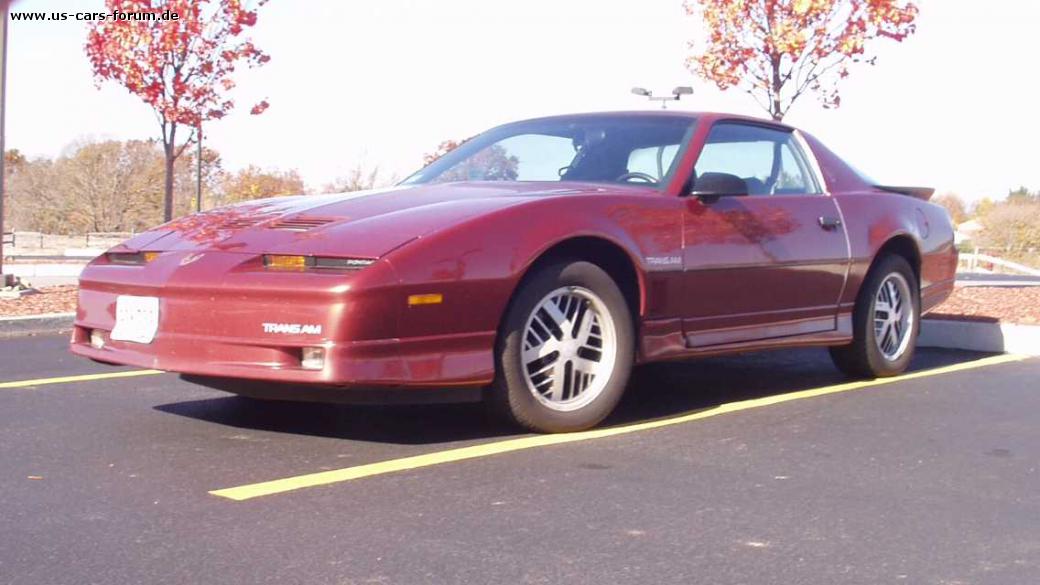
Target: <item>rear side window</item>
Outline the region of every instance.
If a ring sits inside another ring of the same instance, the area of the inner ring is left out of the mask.
[[[707,173],[717,173],[730,175],[743,181],[748,195],[759,196],[820,193],[803,153],[791,132],[744,123],[721,122],[714,125],[698,158],[695,168],[695,176],[699,177]]]

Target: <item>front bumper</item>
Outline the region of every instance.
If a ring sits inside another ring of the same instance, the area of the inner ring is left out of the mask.
[[[345,386],[454,386],[487,384],[493,377],[494,331],[404,338],[398,334],[401,309],[407,301],[392,267],[384,260],[352,274],[311,274],[263,270],[251,255],[222,252],[189,253],[167,252],[146,266],[121,266],[98,263],[89,265],[81,277],[79,299],[71,352],[100,361],[203,376]],[[109,339],[115,321],[115,306],[118,295],[154,296],[159,298],[159,327],[153,342],[145,344]],[[300,363],[304,347],[322,347],[325,352],[324,366],[318,370],[304,369]],[[89,336],[98,329],[106,339],[103,348],[92,347]],[[264,327],[269,323],[311,325],[307,328]]]
[[[489,383],[493,377],[492,349],[495,336],[494,332],[421,338],[336,342],[327,341],[320,344],[265,343],[254,339],[232,339],[159,333],[153,343],[147,344],[108,340],[101,350],[90,345],[90,328],[77,323],[74,329],[70,348],[72,353],[100,361],[202,376],[311,384],[363,387],[381,386],[408,387],[478,386]],[[300,367],[301,348],[316,345],[325,348],[325,367],[319,371]]]

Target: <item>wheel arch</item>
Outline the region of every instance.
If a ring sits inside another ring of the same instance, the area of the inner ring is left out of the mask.
[[[879,248],[872,261],[867,273],[869,274],[875,267],[881,259],[888,255],[897,255],[903,257],[910,265],[917,281],[917,286],[920,290],[921,282],[921,272],[922,258],[920,250],[916,240],[910,235],[905,233],[901,233],[892,236]]]
[[[507,305],[511,306],[517,292],[530,277],[541,267],[560,260],[581,260],[591,262],[607,272],[619,287],[629,307],[635,324],[637,324],[645,306],[645,280],[642,272],[627,249],[611,239],[597,235],[577,235],[558,241],[546,247],[533,257],[524,268]]]

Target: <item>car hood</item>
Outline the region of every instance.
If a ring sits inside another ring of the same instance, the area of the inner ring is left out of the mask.
[[[409,186],[338,194],[282,197],[247,202],[187,216],[163,225],[129,240],[119,247],[134,250],[216,250],[229,252],[330,255],[378,258],[411,240],[470,218],[537,197],[598,193],[606,190],[603,185],[570,183],[467,182]]]

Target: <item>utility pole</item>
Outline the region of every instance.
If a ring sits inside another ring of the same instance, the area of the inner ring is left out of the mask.
[[[5,171],[4,164],[6,151],[4,140],[5,132],[6,92],[6,66],[7,44],[7,31],[9,4],[8,0],[0,0],[0,15],[3,21],[0,25],[0,288],[10,286],[13,282],[13,278],[4,273],[3,266],[4,204],[5,192]]]

